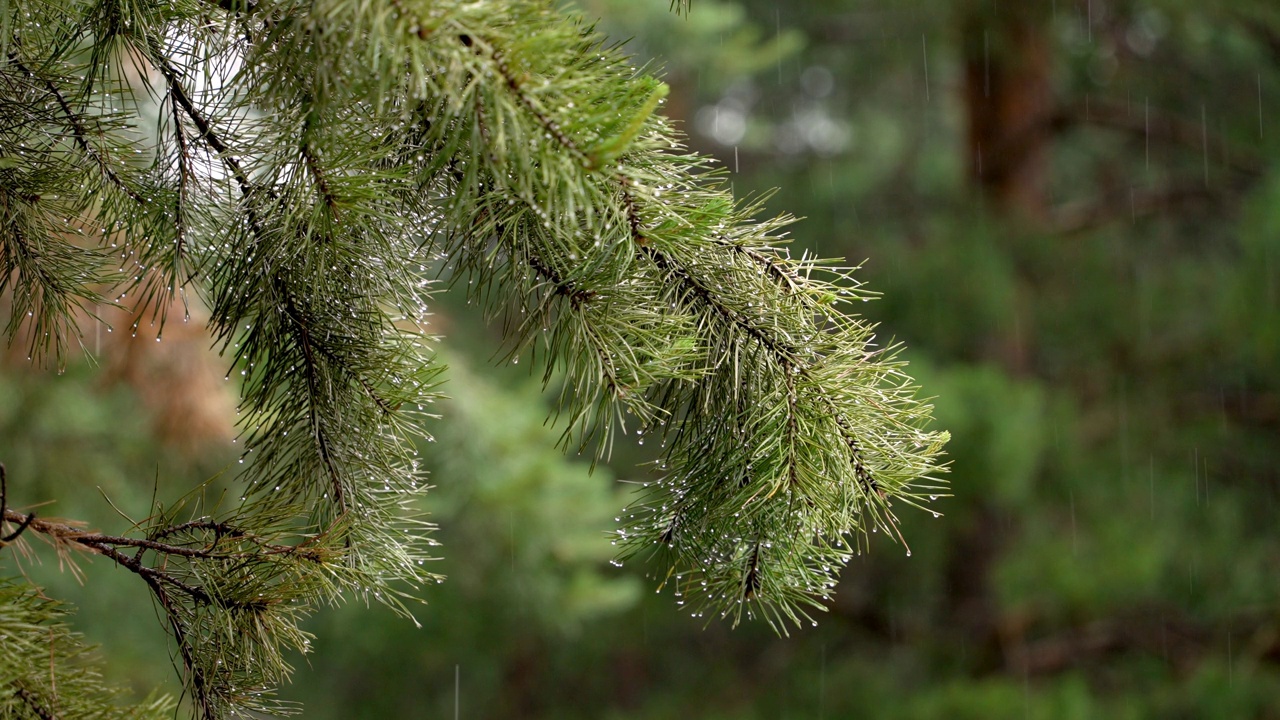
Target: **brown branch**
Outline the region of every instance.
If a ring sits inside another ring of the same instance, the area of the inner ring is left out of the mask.
[[[146,201],[124,182],[101,154],[88,143],[89,131],[83,124],[60,89],[51,79],[38,75],[21,62],[16,52],[10,51],[8,60],[15,68],[31,77],[38,77],[45,89],[56,101],[71,130],[76,143],[97,165],[106,178],[118,189],[138,204],[145,205]]]
[[[109,558],[145,579],[166,584],[203,603],[219,603],[202,589],[183,582],[165,571],[145,565],[141,561],[142,553],[149,550],[161,555],[198,559],[229,559],[250,557],[253,553],[241,552],[221,552],[214,549],[223,537],[240,538],[252,542],[270,554],[294,554],[307,559],[314,559],[313,555],[296,546],[282,545],[265,542],[225,523],[214,523],[201,520],[188,522],[158,530],[149,538],[134,538],[84,531],[71,525],[36,518],[35,514],[23,514],[6,508],[3,513],[3,520],[11,523],[22,522],[19,532],[26,528],[59,542],[68,543]],[[192,529],[211,530],[215,532],[214,543],[204,548],[196,548],[160,542],[156,538],[169,536]],[[131,557],[118,550],[125,547],[138,549],[138,553]],[[17,536],[15,532],[6,542]]]
[[[309,143],[303,143],[300,149],[305,165],[315,181],[324,201],[335,221],[340,221],[341,215],[338,208],[339,204],[336,197],[331,190],[324,173],[320,167],[313,151]]]
[[[25,705],[42,720],[59,720],[59,716],[52,710],[41,704],[35,694],[23,687],[18,686],[15,691],[15,696],[22,700]]]
[[[211,548],[215,546],[225,538],[243,540],[254,544],[270,555],[297,555],[305,560],[318,561],[316,550],[306,547],[314,538],[307,539],[298,545],[287,545],[269,542],[246,531],[224,522],[216,522],[202,519],[181,523],[176,525],[158,529],[150,533],[149,539],[154,541],[161,537],[166,537],[193,530],[213,531],[215,535]],[[247,552],[227,552],[215,554],[210,551],[210,558],[247,558],[254,554]],[[154,548],[149,545],[145,546],[139,545],[141,551]]]
[[[103,545],[115,547],[130,547],[146,550],[151,550],[161,554],[204,559],[228,557],[211,549],[199,549],[163,543],[148,539],[114,536],[96,533],[79,533],[67,538],[75,542],[87,545]]]
[[[193,650],[187,640],[186,630],[181,620],[179,609],[170,596],[164,586],[152,578],[144,577],[169,621],[184,667],[191,684],[192,690],[204,718],[213,720],[217,717],[207,690],[207,680],[199,669]]]
[[[1206,129],[1203,125],[1158,110],[1151,112],[1147,106],[1123,105],[1091,97],[1087,103],[1078,103],[1060,108],[1055,114],[1045,119],[1053,128],[1058,130],[1079,125],[1090,125],[1122,132],[1127,134],[1168,144],[1180,146],[1203,153]],[[1265,171],[1266,165],[1258,158],[1250,156],[1234,147],[1227,162],[1233,170],[1257,176]]]
[[[227,537],[240,537],[246,535],[243,531],[235,528],[226,523],[217,522],[202,519],[185,522],[156,530],[150,533],[150,539],[156,539],[193,530],[214,530],[216,538]]]
[[[155,580],[175,588],[194,599],[204,604],[213,604],[215,600],[202,589],[184,582],[163,571],[142,564],[139,559],[126,555],[103,543],[83,542],[73,539],[71,541],[79,544],[111,559],[120,565],[149,581]]]
[[[1064,204],[1055,210],[1050,228],[1055,234],[1072,235],[1086,232],[1111,223],[1127,219],[1131,221],[1156,215],[1173,208],[1183,209],[1191,205],[1202,205],[1224,196],[1232,196],[1229,191],[1207,187],[1200,181],[1160,188],[1131,188],[1129,195],[1122,192],[1107,193],[1095,200],[1082,200]]]
[[[177,102],[196,127],[200,136],[216,153],[238,182],[243,195],[247,198],[252,194],[253,186],[248,176],[228,146],[214,130],[209,122],[194,104],[180,80],[177,70],[170,64],[158,47],[153,47],[151,60],[164,77],[170,94]]]
[[[183,582],[163,571],[143,565],[138,558],[128,556],[116,550],[114,546],[130,546],[141,547],[140,543],[151,543],[147,541],[88,533],[69,525],[34,518],[34,514],[26,515],[6,509],[3,519],[9,522],[27,521],[30,530],[50,537],[56,542],[66,542],[109,558],[138,575],[165,583],[204,603],[213,603],[212,598],[203,590]],[[155,549],[171,554],[189,557],[209,557],[191,549],[154,543]]]

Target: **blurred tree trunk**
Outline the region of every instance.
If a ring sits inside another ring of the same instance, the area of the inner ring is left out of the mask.
[[[962,6],[964,69],[963,101],[967,125],[967,161],[971,182],[995,214],[1030,221],[1041,221],[1047,216],[1047,186],[1052,98],[1050,90],[1052,59],[1048,20],[1043,10],[1019,3],[995,3],[991,0],[971,0]]]
[[[959,4],[963,79],[961,88],[966,130],[964,150],[970,188],[980,197],[983,211],[997,219],[1019,226],[1044,227],[1049,217],[1048,181],[1050,173],[1053,103],[1051,83],[1053,59],[1048,13],[1037,3],[997,2],[993,0],[966,0]],[[1001,617],[992,593],[991,573],[1007,540],[1001,537],[1001,509],[985,498],[974,506],[975,519],[954,540],[945,572],[949,612],[968,637],[978,641],[976,667],[992,667],[998,663],[1010,619]],[[1034,288],[1024,276],[1019,282],[1006,326],[991,334],[988,354],[1014,376],[1031,375],[1034,364]],[[1015,247],[1009,257],[1019,257]]]
[[[967,0],[960,5],[964,77],[962,102],[967,129],[965,150],[970,184],[982,200],[982,208],[997,218],[1025,226],[1044,227],[1049,217],[1048,186],[1052,134],[1053,96],[1051,85],[1053,56],[1048,12],[1041,3],[998,3],[994,0]],[[1015,375],[1029,375],[1033,367],[1033,348],[1030,288],[1020,286],[1017,299],[1010,311],[1009,326],[998,334],[989,353]]]

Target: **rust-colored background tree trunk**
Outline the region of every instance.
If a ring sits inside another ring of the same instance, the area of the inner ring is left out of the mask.
[[[1018,4],[1002,4],[994,10],[988,2],[966,4],[962,24],[965,74],[962,100],[966,113],[968,166],[972,184],[998,214],[1028,220],[1043,220],[1047,214],[1047,182],[1050,158],[1050,136],[1052,51],[1043,11]]]

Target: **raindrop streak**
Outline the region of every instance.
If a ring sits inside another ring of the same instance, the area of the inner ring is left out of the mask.
[[[1197,506],[1201,505],[1200,488],[1199,468],[1198,447],[1193,449],[1193,471],[1195,483],[1196,497]]]
[[[1227,654],[1228,676],[1228,683],[1229,687],[1233,687],[1233,668],[1232,645],[1232,635],[1231,631],[1227,631]]]
[[[1263,122],[1262,99],[1262,89],[1260,72],[1258,72],[1256,77],[1257,81],[1258,116],[1259,124],[1259,139],[1262,140],[1263,136]]]
[[[776,39],[775,41],[780,43],[781,30],[780,9],[775,9]],[[779,52],[777,59],[777,64],[778,84],[782,86],[782,56]]]
[[[922,39],[923,64],[926,98],[926,102],[929,102],[930,98],[930,89],[928,69],[927,46],[927,38],[922,33]]]
[[[1076,515],[1074,499],[1074,492],[1072,489],[1069,493],[1069,497],[1071,518],[1073,555],[1078,555],[1078,539],[1077,532]]]
[[[1154,522],[1155,506],[1154,483],[1154,457],[1149,455],[1149,473],[1150,495],[1150,517]]]
[[[1203,159],[1204,182],[1206,189],[1209,185],[1208,166],[1209,161],[1208,157],[1206,108],[1203,102],[1201,107],[1202,123],[1202,137]]]
[[[460,665],[455,664],[455,720],[459,720],[460,712]]]

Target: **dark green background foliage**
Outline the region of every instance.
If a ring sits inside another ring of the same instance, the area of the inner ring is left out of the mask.
[[[950,497],[899,516],[911,553],[877,535],[843,573],[827,613],[782,639],[760,623],[728,624],[692,617],[639,560],[610,566],[618,517],[635,484],[657,479],[655,443],[619,442],[605,465],[555,452],[557,376],[547,390],[519,364],[496,369],[486,362],[501,340],[456,293],[434,308],[452,371],[420,452],[436,487],[423,499],[443,547],[432,570],[447,576],[413,612],[424,627],[363,604],[318,612],[308,626],[317,639],[283,695],[305,701],[308,718],[443,717],[545,718],[1128,718],[1280,718],[1280,187],[1280,13],[1266,0],[1208,4],[1174,0],[1060,0],[1029,11],[980,0],[699,1],[678,17],[660,1],[582,0],[580,6],[643,62],[658,62],[672,89],[666,107],[696,149],[720,158],[739,197],[777,187],[766,206],[806,218],[792,229],[798,246],[864,263],[856,278],[884,297],[858,307],[884,337],[904,340],[914,377],[935,404],[936,427],[949,430]],[[147,410],[123,386],[104,389],[85,367],[51,378],[9,365],[0,379],[0,458],[9,464],[11,493],[59,499],[55,514],[110,524],[96,486],[122,506],[145,507],[155,484],[175,490],[207,477],[235,456],[177,454],[147,439]],[[76,604],[75,627],[106,647],[108,675],[145,692],[172,674],[144,592],[101,560],[87,565],[82,591],[46,557],[33,576]]]

